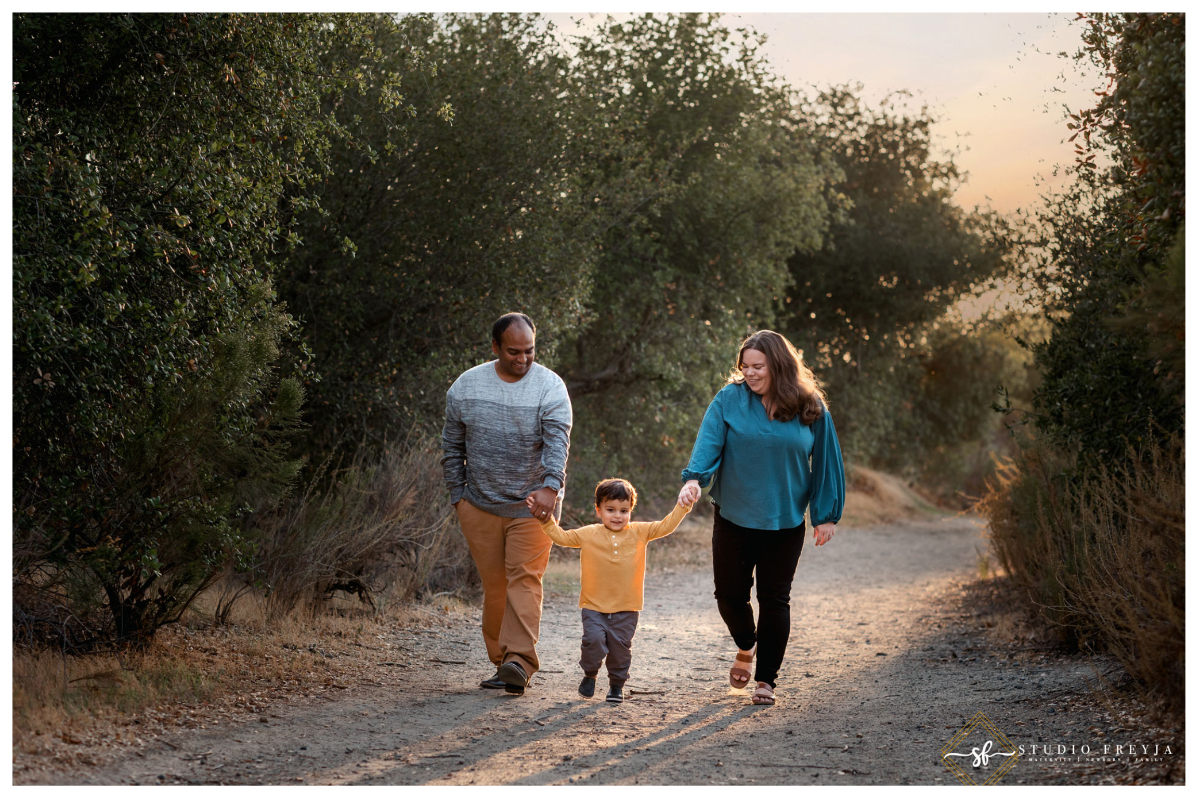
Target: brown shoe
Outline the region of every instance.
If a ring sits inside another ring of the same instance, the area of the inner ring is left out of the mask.
[[[504,680],[500,677],[498,672],[491,677],[481,681],[479,685],[483,688],[500,689],[504,688],[505,684]]]

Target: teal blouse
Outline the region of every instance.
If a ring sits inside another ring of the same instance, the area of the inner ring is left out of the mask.
[[[681,474],[682,481],[697,480],[703,488],[712,481],[711,497],[720,507],[721,517],[746,528],[774,530],[796,527],[802,523],[807,505],[812,526],[840,520],[845,498],[844,467],[834,425],[827,408],[811,425],[802,424],[798,417],[786,422],[768,419],[760,397],[744,384],[731,383],[722,388],[710,403],[699,430],[688,465]]]

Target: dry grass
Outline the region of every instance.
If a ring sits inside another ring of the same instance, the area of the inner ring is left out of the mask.
[[[1062,531],[1069,521],[1060,499],[1065,491],[1059,477],[1068,469],[1070,462],[1065,456],[1044,446],[1034,445],[1021,453],[1018,460],[1005,460],[1000,463],[988,490],[975,508],[988,519],[991,548],[1003,570],[1019,585],[1033,592],[1038,598],[1048,619],[1061,626],[1060,632],[1070,632],[1074,623],[1064,615],[1063,583],[1058,577],[1065,560],[1053,531]]]
[[[187,718],[180,709],[214,703],[265,682],[278,692],[305,692],[339,682],[339,667],[353,663],[321,655],[347,639],[362,650],[364,637],[378,636],[419,616],[432,599],[445,608],[462,605],[452,594],[470,595],[477,578],[457,522],[445,500],[439,453],[427,439],[399,446],[371,464],[361,458],[321,492],[310,491],[275,516],[257,520],[264,530],[264,545],[253,573],[228,577],[196,598],[179,625],[163,629],[143,651],[73,657],[51,650],[14,647],[14,743],[78,728],[131,714],[156,715],[155,709],[170,708]],[[355,580],[368,590],[356,597],[335,587],[352,587]],[[264,594],[252,581],[257,580],[271,589]],[[413,599],[420,593],[426,605]]]
[[[1084,616],[1096,627],[1107,646],[1134,678],[1157,691],[1171,710],[1182,712],[1184,700],[1184,537],[1184,463],[1181,442],[1176,441],[1165,450],[1153,445],[1126,467],[1111,471],[1103,468],[1073,498],[1080,528],[1093,534],[1082,537],[1076,558],[1083,565],[1069,591],[1067,602],[1073,613]]]
[[[75,719],[82,717],[95,719],[113,714],[129,714],[168,700],[174,703],[198,702],[208,698],[221,676],[219,670],[208,673],[197,671],[184,661],[174,657],[165,657],[153,647],[150,652],[134,653],[127,656],[103,656],[65,657],[55,652],[18,650],[14,652],[13,679],[14,739],[20,731],[39,735],[45,730],[69,728]]]
[[[463,605],[449,593],[470,593],[477,576],[445,496],[438,454],[427,440],[398,448],[371,464],[360,459],[321,492],[310,492],[273,517],[257,519],[264,532],[264,545],[252,572],[227,578],[198,597],[178,624],[162,629],[144,649],[104,655],[71,656],[55,650],[13,647],[13,753],[40,754],[57,760],[87,758],[89,748],[65,747],[82,743],[99,747],[140,742],[142,737],[161,736],[178,726],[196,727],[263,712],[270,700],[318,697],[370,679],[396,645],[394,630],[428,616],[432,599],[445,612]],[[356,598],[337,588],[353,590],[356,582],[367,590]]]
[[[297,610],[312,614],[338,591],[353,592],[365,603],[404,602],[419,594],[470,589],[476,576],[451,506],[446,502],[440,449],[428,438],[389,447],[379,458],[359,456],[349,468],[338,471],[320,491],[314,487],[278,511],[255,519],[261,542],[255,567],[227,582],[226,600],[237,596],[236,579],[240,577],[242,588],[258,585],[269,587],[266,599],[268,615],[279,620]],[[224,604],[216,610],[219,619],[224,616]]]
[[[1124,466],[1097,469],[1072,486],[1063,477],[1071,462],[1042,444],[1030,447],[1015,461],[1002,464],[991,489],[978,506],[989,520],[993,550],[1008,574],[1040,607],[1044,616],[1084,646],[1099,645],[1114,653],[1128,673],[1145,689],[1144,700],[1174,714],[1182,711],[1184,699],[1184,461],[1182,441],[1177,438],[1162,446],[1152,445],[1131,456]]]
[[[211,594],[179,624],[163,630],[145,650],[119,656],[66,656],[53,652],[13,648],[13,755],[44,756],[68,766],[72,759],[95,759],[107,749],[167,736],[179,728],[204,728],[229,720],[255,719],[275,703],[333,696],[348,687],[372,681],[384,662],[408,660],[397,634],[407,627],[438,622],[460,624],[468,608],[454,598],[440,598],[436,604],[413,604],[376,614],[365,613],[358,602],[335,600],[325,614],[268,619],[264,603],[246,596],[237,602],[228,625],[214,625],[205,605],[216,601]],[[93,748],[66,747],[83,743]]]

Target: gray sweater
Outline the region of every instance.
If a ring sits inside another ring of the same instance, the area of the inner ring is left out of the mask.
[[[531,517],[524,498],[539,488],[550,487],[559,494],[554,517],[560,517],[573,412],[565,385],[557,374],[535,362],[520,381],[508,384],[497,375],[494,360],[463,372],[447,392],[446,417],[443,432],[443,469],[452,504],[463,498],[484,511],[507,518]]]

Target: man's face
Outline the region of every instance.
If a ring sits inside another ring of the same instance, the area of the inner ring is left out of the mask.
[[[535,335],[523,321],[516,321],[504,330],[499,343],[493,341],[493,352],[497,357],[500,370],[515,380],[521,379],[528,371],[535,359]]]

